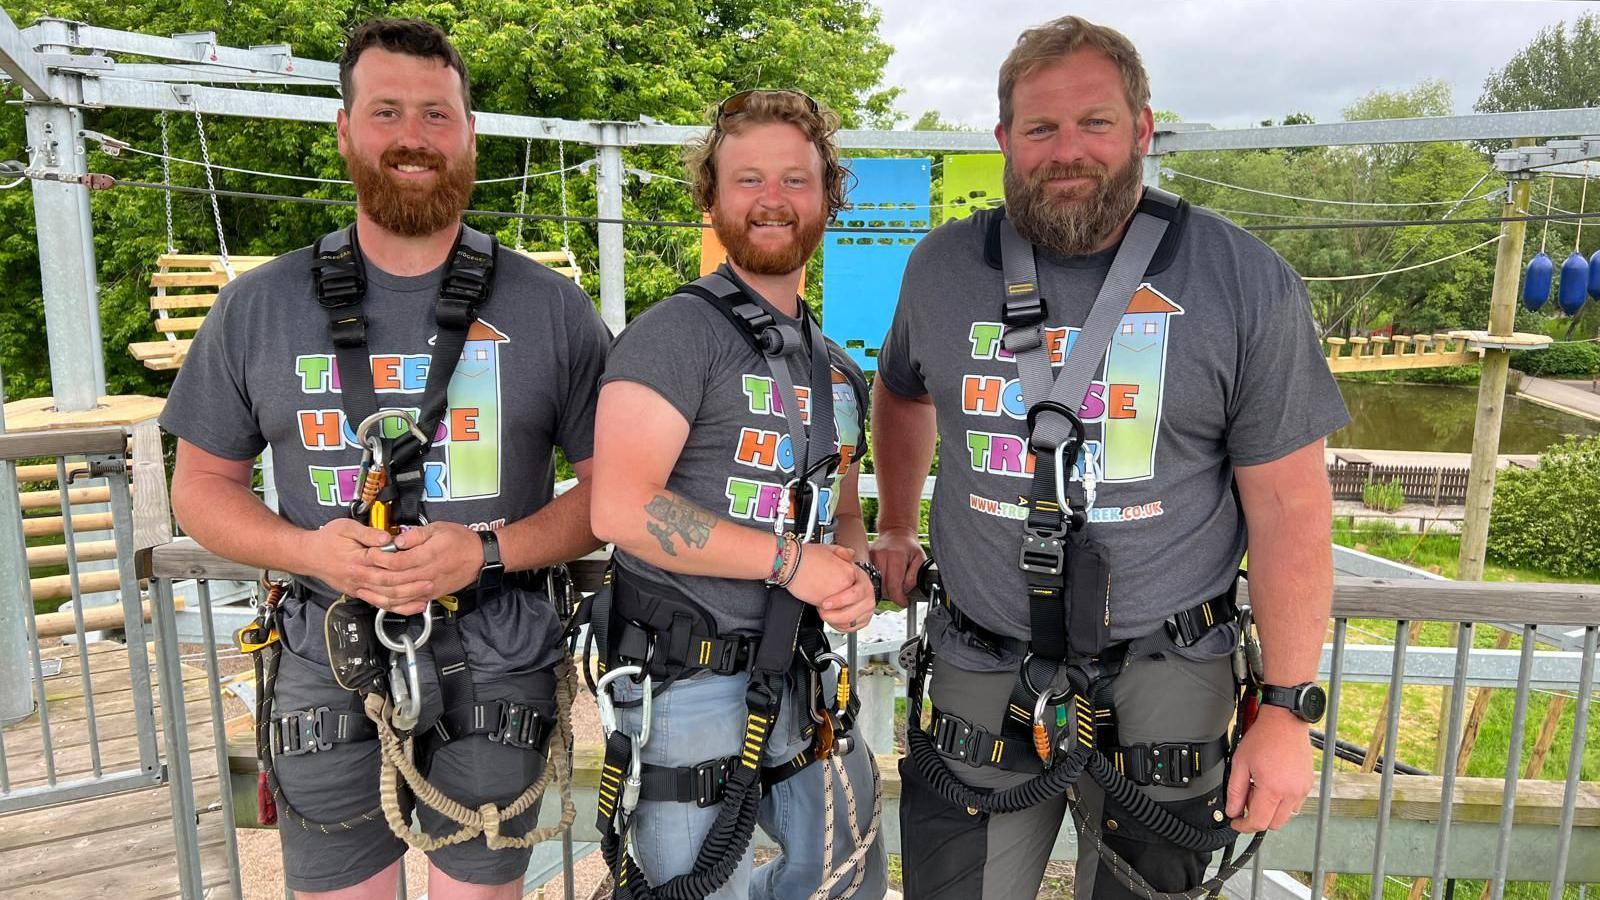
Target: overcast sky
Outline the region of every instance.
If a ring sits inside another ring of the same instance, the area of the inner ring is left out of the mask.
[[[887,83],[905,88],[898,105],[912,120],[934,108],[946,119],[989,130],[996,121],[995,73],[1022,29],[1070,12],[1119,29],[1138,46],[1152,81],[1152,107],[1176,112],[1186,121],[1240,128],[1295,112],[1311,113],[1318,122],[1339,121],[1346,105],[1376,89],[1405,89],[1433,77],[1450,84],[1457,113],[1469,113],[1489,73],[1503,65],[1544,27],[1600,10],[1600,3],[1565,0],[1105,0],[1058,3],[975,0],[875,0],[883,12],[880,33],[896,50],[885,72]]]

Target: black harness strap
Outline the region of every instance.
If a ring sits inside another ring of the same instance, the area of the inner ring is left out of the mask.
[[[771,588],[761,635],[749,657],[750,683],[746,693],[746,719],[742,750],[735,758],[712,760],[691,769],[691,784],[682,784],[682,769],[656,773],[651,779],[651,793],[693,790],[697,799],[722,791],[718,813],[690,871],[652,887],[623,845],[626,823],[619,829],[617,815],[622,773],[628,769],[633,747],[619,729],[608,738],[602,769],[597,825],[602,834],[602,852],[613,875],[618,898],[689,900],[714,892],[728,880],[749,845],[756,822],[763,779],[761,760],[780,711],[786,674],[793,664],[803,625],[817,614],[782,588]],[[795,329],[780,324],[734,282],[729,271],[721,270],[679,290],[705,300],[730,320],[741,337],[766,360],[789,427],[798,481],[790,509],[798,531],[804,534],[808,523],[818,520],[822,486],[830,480],[835,465],[831,373],[827,349],[816,322],[801,308],[809,344]],[[804,422],[787,355],[810,352],[809,429]],[[687,623],[680,636],[687,652],[691,633]],[[602,643],[602,655],[610,656],[611,648]]]
[[[448,406],[449,385],[478,312],[492,295],[499,244],[494,237],[461,225],[448,260],[434,308],[436,331],[426,383],[416,422],[424,441],[408,431],[392,441],[389,463],[389,479],[380,496],[393,504],[394,521],[408,523],[423,522],[424,462]],[[320,238],[314,248],[313,276],[318,301],[327,314],[339,370],[342,406],[351,429],[380,409],[373,384],[368,343],[368,320],[362,310],[368,280],[355,224]],[[442,620],[431,641],[446,713],[471,708],[477,701],[457,621],[463,610],[442,604]]]

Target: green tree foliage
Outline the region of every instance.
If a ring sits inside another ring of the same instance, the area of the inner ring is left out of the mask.
[[[1321,147],[1221,153],[1185,153],[1163,162],[1174,171],[1284,195],[1373,203],[1406,203],[1448,200],[1485,193],[1493,187],[1492,179],[1476,184],[1489,168],[1483,155],[1463,144],[1436,143],[1349,147]],[[1326,334],[1360,334],[1392,324],[1400,332],[1430,332],[1441,328],[1482,327],[1487,318],[1494,255],[1487,248],[1440,265],[1378,279],[1309,283],[1316,318]],[[1261,235],[1304,276],[1331,276],[1375,272],[1436,259],[1482,242],[1496,233],[1492,225],[1451,228],[1381,227],[1268,232]],[[1179,176],[1168,183],[1192,201],[1219,210],[1245,226],[1347,219],[1437,218],[1449,207],[1340,206],[1247,193]],[[1343,111],[1347,121],[1450,114],[1452,102],[1447,84],[1430,80],[1406,91],[1374,91]],[[1493,215],[1498,207],[1480,200],[1460,206],[1457,217]],[[1310,116],[1290,114],[1283,124],[1310,124]]]
[[[1586,440],[1569,439],[1562,445],[1544,453],[1536,470],[1508,469],[1498,474],[1488,542],[1488,553],[1503,564],[1549,572],[1562,577],[1577,577],[1600,572],[1600,437]]]
[[[840,113],[846,127],[891,127],[896,90],[882,86],[882,71],[892,49],[877,36],[879,13],[867,0],[580,0],[531,4],[513,0],[466,0],[460,3],[284,0],[273,4],[180,0],[163,3],[98,0],[25,0],[7,10],[20,25],[48,15],[155,35],[212,30],[232,47],[288,42],[302,58],[336,60],[349,27],[375,15],[416,16],[434,21],[451,33],[472,74],[475,106],[481,111],[566,118],[697,123],[722,96],[747,87],[780,86],[803,89]],[[164,394],[172,376],[145,371],[124,349],[128,341],[151,340],[148,278],[166,242],[161,194],[123,187],[92,198],[108,383],[111,392]],[[25,187],[0,193],[0,217],[16,226],[0,234],[0,359],[7,398],[47,395],[49,379],[31,196]],[[345,177],[332,126],[214,117],[205,121],[212,158],[217,164],[327,178]],[[228,249],[234,254],[278,254],[308,244],[321,232],[350,220],[349,209],[225,198],[220,203]],[[633,315],[698,273],[698,229],[632,226],[625,231],[628,307]],[[623,211],[629,217],[696,222],[699,216],[682,185],[660,178],[628,180]],[[521,229],[526,246],[552,250],[568,240],[585,270],[585,288],[598,295],[596,227],[552,222],[529,222]],[[173,197],[175,244],[185,252],[217,251],[209,204],[196,195]],[[109,110],[88,115],[86,125],[146,150],[160,149],[158,117],[143,111]],[[219,188],[350,199],[348,186],[276,180],[219,171]],[[524,142],[484,137],[479,143],[479,178],[514,176],[522,171]],[[159,162],[136,154],[110,159],[91,149],[89,167],[127,180],[162,181]],[[682,177],[679,148],[635,146],[624,151],[628,168]],[[584,161],[594,153],[586,145],[533,142],[529,168],[536,173]],[[556,213],[562,209],[562,179],[551,175],[528,182],[527,212]],[[567,209],[576,216],[595,211],[593,172],[571,172],[565,184]],[[0,107],[1,158],[20,157],[26,140],[19,107]],[[472,203],[478,209],[513,210],[518,205],[518,182],[480,185]],[[172,155],[201,158],[192,115],[172,115]],[[510,242],[518,231],[512,220],[483,217],[468,220]],[[202,169],[175,164],[173,182],[203,186]],[[0,99],[21,99],[9,84]],[[812,277],[809,291],[820,293],[820,277]]]

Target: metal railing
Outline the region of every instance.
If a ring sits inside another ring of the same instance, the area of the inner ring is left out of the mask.
[[[159,785],[166,777],[158,753],[151,671],[146,649],[145,609],[141,604],[136,563],[138,540],[147,536],[136,532],[128,436],[120,427],[35,434],[0,435],[0,463],[9,502],[16,503],[15,463],[19,460],[48,459],[56,468],[73,626],[67,642],[76,652],[47,658],[38,638],[39,626],[27,571],[4,572],[0,600],[7,622],[22,621],[26,653],[8,660],[9,670],[0,687],[11,701],[21,699],[25,714],[0,734],[0,814]],[[82,475],[102,480],[107,488],[113,534],[117,549],[117,578],[121,612],[110,617],[127,638],[126,648],[132,737],[137,752],[133,759],[103,753],[106,744],[130,736],[102,734],[102,723],[113,716],[97,710],[89,637],[94,629],[86,620],[69,492]],[[82,695],[84,728],[52,721],[48,680],[59,677],[67,662],[75,662]],[[22,737],[37,733],[37,749]],[[16,764],[26,760],[27,772],[12,771]]]
[[[1546,882],[1550,898],[1559,898],[1568,884],[1600,882],[1600,788],[1580,780],[1592,719],[1597,638],[1600,634],[1600,587],[1456,582],[1434,579],[1339,577],[1336,587],[1331,646],[1325,647],[1323,676],[1330,682],[1327,734],[1356,739],[1348,699],[1357,683],[1386,684],[1395,701],[1379,716],[1385,748],[1373,773],[1340,771],[1334,754],[1325,754],[1318,787],[1299,818],[1266,842],[1256,869],[1235,881],[1236,896],[1321,898],[1326,874],[1368,875],[1374,900],[1394,877],[1431,878],[1440,889],[1452,879],[1484,879],[1494,900],[1502,900],[1508,881]],[[219,873],[202,871],[199,820],[215,812],[224,828],[228,874],[238,895],[236,827],[251,821],[233,810],[255,799],[255,769],[244,748],[230,767],[215,647],[228,637],[215,632],[210,580],[254,581],[259,571],[222,561],[185,539],[155,547],[142,574],[150,575],[152,628],[144,631],[142,614],[129,613],[130,659],[138,638],[154,636],[167,749],[143,784],[166,778],[171,788],[182,894],[196,898]],[[213,799],[195,795],[174,618],[174,583],[196,581],[217,767],[232,776]],[[878,750],[892,755],[896,741],[894,649],[916,626],[916,616],[883,615],[855,649],[862,671],[862,727]],[[1418,702],[1404,695],[1406,687],[1450,688],[1444,765],[1437,777],[1397,773],[1399,727]],[[1535,691],[1574,691],[1568,746],[1563,780],[1542,783],[1521,773],[1531,700]],[[1478,741],[1479,760],[1504,755],[1504,767],[1492,780],[1456,774],[1473,689],[1512,691],[1512,720],[1502,742]],[[530,869],[530,889],[561,870],[572,885],[571,841],[594,842],[592,768],[598,754],[580,746],[575,783],[581,811],[557,861],[554,841]],[[1460,624],[1453,647],[1416,647],[1411,625],[1422,621]],[[1475,636],[1510,618],[1523,645],[1507,650],[1473,649]],[[885,838],[891,851],[898,849],[898,786],[892,766],[885,766]],[[1358,642],[1372,624],[1353,620],[1384,620],[1392,626],[1393,647]],[[576,566],[581,585],[596,586],[605,561],[596,556]],[[1076,842],[1069,826],[1057,841],[1056,858],[1073,859]],[[1558,652],[1538,648],[1551,634],[1570,638]],[[123,598],[130,611],[139,608],[136,588]],[[112,510],[129,511],[113,487]],[[60,791],[33,804],[72,799]]]

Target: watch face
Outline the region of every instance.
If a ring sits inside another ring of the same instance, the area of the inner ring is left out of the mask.
[[[1318,685],[1310,684],[1301,693],[1298,713],[1301,718],[1308,722],[1313,723],[1320,721],[1325,711],[1327,700],[1325,691]]]

